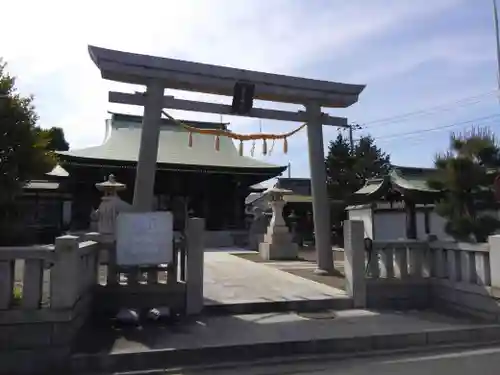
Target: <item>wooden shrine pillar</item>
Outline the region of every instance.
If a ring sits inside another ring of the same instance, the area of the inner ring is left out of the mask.
[[[417,229],[416,210],[416,206],[414,201],[405,197],[404,203],[405,207],[406,225],[406,235],[407,239],[417,239]]]

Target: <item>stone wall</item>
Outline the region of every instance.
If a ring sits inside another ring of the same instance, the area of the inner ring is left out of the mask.
[[[403,282],[399,280],[372,280],[368,279],[366,285],[367,307],[371,308],[403,310],[414,309],[424,309],[430,307],[430,297],[432,293],[432,288],[428,281],[420,279],[410,280]]]
[[[86,321],[91,303],[91,295],[89,294],[77,302],[73,308],[58,310],[33,311],[13,310],[0,312],[0,374],[33,374],[42,373],[49,370],[55,373],[63,373],[65,365],[70,354],[72,344],[80,329]]]
[[[454,311],[474,316],[478,318],[486,320],[490,322],[500,322],[500,290],[493,288],[488,288],[478,287],[462,284],[453,284],[443,280],[432,280],[432,291],[430,303],[435,309],[449,311]]]
[[[366,280],[367,298],[366,306],[372,308],[405,310],[410,309],[425,309],[430,308],[446,312],[453,312],[470,315],[491,322],[500,322],[500,290],[493,288],[488,288],[460,283],[454,283],[436,278],[409,280]]]

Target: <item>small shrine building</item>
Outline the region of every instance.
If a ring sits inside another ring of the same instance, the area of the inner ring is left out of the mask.
[[[393,166],[388,174],[382,177],[368,180],[364,186],[352,195],[350,201],[351,205],[347,207],[349,219],[363,220],[365,228],[365,237],[377,240],[424,239],[431,234],[442,240],[449,238],[444,229],[446,220],[434,212],[434,203],[438,200],[442,193],[429,187],[427,181],[435,170],[430,168],[422,168]]]

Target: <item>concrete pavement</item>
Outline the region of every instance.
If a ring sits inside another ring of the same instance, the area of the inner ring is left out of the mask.
[[[257,308],[258,304],[274,307],[277,303],[290,302],[301,302],[305,304],[313,304],[318,302],[335,300],[339,301],[348,299],[345,291],[284,272],[276,268],[254,262],[220,251],[205,251],[204,278],[204,294],[206,307],[217,306],[249,306],[247,310],[231,310],[232,313],[263,312]],[[341,308],[338,306],[323,306],[323,308]]]
[[[284,359],[282,363],[278,359],[271,362],[254,362],[228,368],[215,368],[175,370],[164,372],[164,374],[179,375],[201,375],[217,373],[219,375],[300,375],[329,375],[333,374],[352,375],[466,375],[474,374],[489,375],[498,375],[500,367],[500,345],[473,349],[448,349],[424,353],[398,354],[390,354],[367,358],[355,358],[345,360],[323,356],[304,358],[297,360]]]

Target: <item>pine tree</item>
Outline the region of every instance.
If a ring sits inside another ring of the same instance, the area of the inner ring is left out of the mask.
[[[330,199],[335,200],[337,203],[331,214],[332,226],[340,237],[342,236],[341,225],[342,221],[346,219],[346,213],[345,208],[349,199],[354,192],[358,190],[365,184],[366,180],[372,178],[387,174],[390,167],[390,157],[374,144],[374,139],[369,136],[362,137],[355,143],[351,149],[350,141],[340,133],[339,133],[336,139],[330,142],[327,155],[325,159],[325,163],[327,175],[327,185]],[[343,201],[343,204],[338,204],[339,201]]]
[[[327,176],[327,182],[330,198],[337,200],[345,200],[364,185],[367,179],[373,178],[387,173],[390,167],[390,156],[385,153],[375,145],[374,139],[369,136],[362,137],[354,144],[352,150],[349,140],[340,132],[336,139],[330,142],[327,155],[325,161]]]
[[[470,132],[451,136],[449,151],[436,156],[435,165],[438,171],[429,182],[429,186],[443,191],[443,197],[436,206],[437,213],[447,219],[445,230],[450,235],[460,241],[486,242],[488,236],[500,228],[500,220],[486,212],[496,211],[496,205],[493,187],[493,181],[500,167],[500,149],[493,134],[488,129],[474,129]]]

